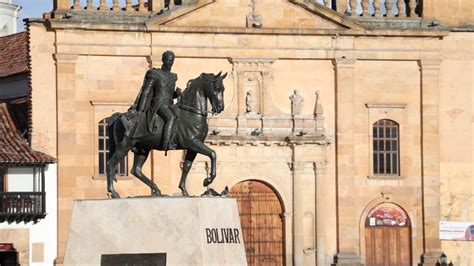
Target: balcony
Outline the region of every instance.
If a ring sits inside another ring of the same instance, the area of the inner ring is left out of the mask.
[[[45,196],[45,192],[0,192],[0,222],[17,223],[23,222],[26,223],[32,221],[35,223],[41,219],[45,218],[46,214]]]

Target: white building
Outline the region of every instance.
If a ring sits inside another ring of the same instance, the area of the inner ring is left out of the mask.
[[[26,140],[18,132],[13,118],[6,103],[0,103],[0,265],[15,265],[10,263],[14,260],[22,265],[53,265],[57,254],[57,180],[55,159],[49,155],[32,150]]]
[[[0,36],[3,36],[15,33],[17,32],[17,22],[19,11],[21,10],[21,6],[16,5],[12,4],[12,0],[0,0]]]

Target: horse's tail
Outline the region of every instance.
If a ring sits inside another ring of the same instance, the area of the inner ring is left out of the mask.
[[[122,113],[116,112],[110,117],[108,122],[108,126],[107,131],[108,129],[109,145],[109,157],[110,157],[115,153],[116,147],[116,142],[115,133],[114,129],[116,121],[120,118],[121,114]]]

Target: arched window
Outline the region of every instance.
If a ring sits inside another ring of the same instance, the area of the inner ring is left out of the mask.
[[[110,146],[109,146],[108,125],[108,117],[98,122],[98,171],[99,175],[106,175],[106,163],[109,157]],[[118,165],[116,169],[116,174],[123,176],[127,175],[128,169],[127,163],[128,161],[128,154]]]
[[[387,119],[379,120],[373,124],[373,169],[374,175],[399,175],[400,171],[399,158],[399,126],[396,122]]]

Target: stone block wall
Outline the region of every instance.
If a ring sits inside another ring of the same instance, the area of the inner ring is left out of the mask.
[[[474,62],[472,51],[474,44],[474,36],[469,33],[452,33],[442,41],[443,53],[443,61],[440,67],[440,146],[441,216],[441,221],[474,222],[474,158],[473,154],[474,148],[474,82],[473,78]],[[474,241],[442,241],[442,247],[449,260],[453,260],[454,265],[474,265]]]

